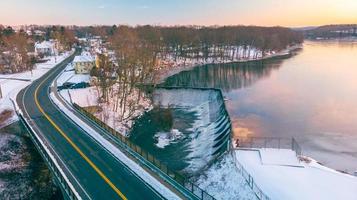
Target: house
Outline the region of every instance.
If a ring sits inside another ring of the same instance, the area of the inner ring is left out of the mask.
[[[53,42],[48,41],[44,41],[40,43],[35,43],[35,53],[38,55],[48,56],[55,55],[55,46]]]
[[[76,74],[89,74],[93,67],[95,67],[95,60],[91,55],[87,54],[83,54],[79,56],[75,56],[74,60],[73,61],[73,65]]]

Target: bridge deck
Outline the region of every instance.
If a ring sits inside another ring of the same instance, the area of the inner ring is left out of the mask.
[[[54,79],[68,63],[72,59],[68,59],[60,64],[38,80],[25,89],[21,91],[17,97],[17,102],[26,119],[31,121],[38,135],[50,145],[60,159],[62,164],[67,170],[68,176],[75,188],[84,199],[163,199],[163,197],[131,171],[125,164],[118,160],[93,139],[87,135],[84,131],[64,115],[51,101],[48,93],[48,89]]]

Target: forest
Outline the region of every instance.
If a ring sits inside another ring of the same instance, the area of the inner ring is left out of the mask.
[[[93,69],[91,75],[97,78],[95,84],[100,88],[101,102],[112,104],[111,108],[113,112],[120,112],[121,120],[130,119],[136,110],[140,109],[141,102],[145,101],[142,92],[136,88],[138,85],[147,84],[157,84],[159,75],[161,71],[168,70],[167,61],[177,65],[178,60],[186,62],[196,60],[208,62],[217,60],[229,62],[251,58],[256,59],[263,58],[266,53],[274,51],[280,51],[285,49],[290,46],[302,43],[303,39],[302,34],[287,28],[277,27],[237,26],[213,27],[183,26],[166,27],[156,26],[97,26],[95,27],[74,27],[73,30],[78,37],[101,36],[107,49],[114,52],[114,57],[111,58],[105,53],[97,55],[97,64],[98,68]]]

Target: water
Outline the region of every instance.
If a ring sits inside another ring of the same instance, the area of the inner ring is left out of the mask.
[[[228,115],[226,113],[223,99],[219,90],[207,89],[186,89],[171,88],[167,89],[158,89],[154,91],[153,102],[157,107],[144,115],[135,123],[130,136],[130,140],[137,144],[167,165],[171,169],[182,172],[184,174],[189,176],[197,174],[219,155],[225,152],[228,148],[228,144],[231,133],[231,128]]]
[[[164,85],[177,86],[204,87],[213,87],[222,89],[227,100],[226,105],[232,121],[234,135],[272,136],[283,137],[295,137],[303,148],[303,153],[316,159],[327,166],[351,173],[357,169],[357,42],[351,41],[326,41],[320,42],[306,41],[302,49],[289,58],[247,63],[199,66],[190,71],[182,72],[167,79]]]

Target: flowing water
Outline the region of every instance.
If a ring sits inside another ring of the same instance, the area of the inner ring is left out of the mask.
[[[168,78],[165,83],[166,86],[209,87],[221,89],[226,99],[226,104],[232,123],[234,135],[268,136],[285,137],[295,137],[303,148],[303,153],[316,159],[327,166],[352,173],[357,170],[357,41],[305,41],[302,50],[295,52],[290,58],[268,60],[261,62],[242,63],[199,66],[189,71],[182,72]]]
[[[209,163],[228,149],[231,132],[231,128],[229,118],[225,109],[223,98],[219,90],[209,89],[169,88],[163,88],[154,90],[153,97],[155,108],[141,117],[135,124],[130,135],[130,139],[137,144],[163,162],[171,169],[176,171],[180,171],[189,176],[199,173]]]

